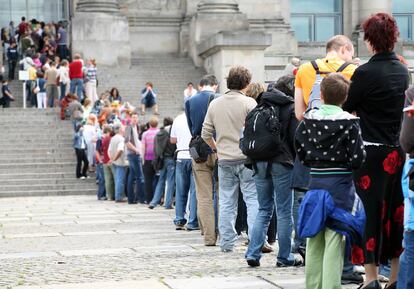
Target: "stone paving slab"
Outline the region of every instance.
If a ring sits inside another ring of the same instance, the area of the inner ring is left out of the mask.
[[[174,279],[166,279],[165,282],[167,285],[174,289],[234,289],[274,289],[278,287],[262,279],[255,277],[248,276],[250,277],[233,277],[213,278],[209,277],[201,278]]]
[[[214,288],[241,288],[250,284],[249,288],[265,288],[304,289],[304,268],[275,268],[276,252],[263,255],[260,268],[250,268],[243,259],[246,248],[243,238],[237,242],[233,253],[222,253],[219,247],[205,247],[199,231],[176,231],[173,224],[174,210],[166,210],[160,207],[150,210],[144,205],[131,205],[97,201],[95,196],[45,197],[0,199],[0,249],[0,286],[33,289],[45,288],[49,289],[70,288],[113,288],[174,289],[189,288],[193,289]],[[182,287],[193,283],[193,287]]]
[[[104,282],[86,283],[84,284],[80,283],[76,283],[60,285],[31,286],[18,286],[14,288],[19,289],[112,289],[116,288],[123,289],[171,289],[157,280],[145,280],[143,281],[134,281],[112,282]]]

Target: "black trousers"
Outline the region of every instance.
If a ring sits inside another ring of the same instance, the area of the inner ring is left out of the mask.
[[[144,164],[143,169],[145,184],[145,199],[146,203],[150,203],[153,197],[154,193],[154,183],[156,172],[154,168],[151,160],[145,160]]]
[[[10,60],[8,61],[9,67],[9,78],[10,80],[14,80],[15,76],[15,70],[17,63],[17,61],[15,60]]]
[[[78,178],[87,176],[87,171],[89,163],[87,158],[86,149],[75,149],[77,159],[76,172],[76,177]],[[82,161],[83,163],[83,169],[82,166]]]

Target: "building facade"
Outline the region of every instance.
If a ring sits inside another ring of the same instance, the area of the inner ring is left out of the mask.
[[[81,52],[86,57],[96,57],[100,64],[128,66],[134,58],[167,56],[190,57],[197,66],[204,66],[208,72],[223,74],[232,64],[243,64],[254,70],[260,80],[273,80],[291,57],[298,56],[304,59],[311,59],[324,54],[324,42],[335,34],[345,34],[354,41],[358,56],[362,58],[368,57],[360,29],[361,22],[372,13],[382,11],[393,13],[400,27],[401,38],[396,50],[401,54],[414,66],[414,0],[408,0],[166,0],[0,0],[0,22],[4,27],[11,19],[18,23],[21,16],[47,21],[70,20],[73,52]]]

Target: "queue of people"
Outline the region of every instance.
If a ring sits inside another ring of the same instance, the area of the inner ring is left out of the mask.
[[[364,65],[354,61],[354,48],[350,39],[342,35],[333,36],[326,44],[326,57],[302,64],[267,87],[259,83],[251,83],[252,73],[242,66],[232,67],[226,79],[228,91],[223,94],[217,93],[219,84],[214,74],[202,77],[197,92],[190,82],[184,94],[185,112],[172,119],[167,116],[159,126],[157,96],[151,82],[146,83],[138,109],[123,101],[116,87],[96,99],[87,96],[82,105],[75,89],[62,100],[62,115],[71,117],[74,131],[74,146],[77,158],[76,176],[80,179],[88,178],[88,172],[96,171],[99,200],[146,204],[150,210],[163,203],[165,209],[175,209],[174,225],[177,230],[200,230],[205,246],[219,246],[223,253],[233,252],[241,231],[248,234],[248,247],[244,258],[249,266],[258,268],[262,256],[277,239],[278,247],[275,267],[296,267],[306,265],[306,289],[341,289],[341,283],[356,283],[365,289],[382,288],[380,281],[386,281],[386,288],[414,288],[414,279],[410,271],[414,263],[412,256],[414,246],[412,216],[414,189],[412,179],[414,163],[409,156],[413,155],[414,139],[410,132],[414,124],[413,87],[409,87],[408,69],[393,50],[399,34],[395,19],[387,13],[378,13],[368,18],[362,25],[366,44],[373,57]],[[148,107],[152,107],[154,114],[145,125],[140,123],[139,114],[145,114]],[[390,267],[390,274],[385,277],[379,271],[385,266]],[[92,80],[97,74],[93,68],[88,75]]]

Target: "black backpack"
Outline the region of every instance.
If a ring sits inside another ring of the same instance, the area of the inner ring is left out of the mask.
[[[279,118],[280,116],[279,107],[272,104],[264,100],[246,116],[245,125],[243,136],[240,140],[239,146],[244,155],[253,160],[268,160],[274,157],[278,151],[276,148],[282,143],[281,134],[281,126]]]

